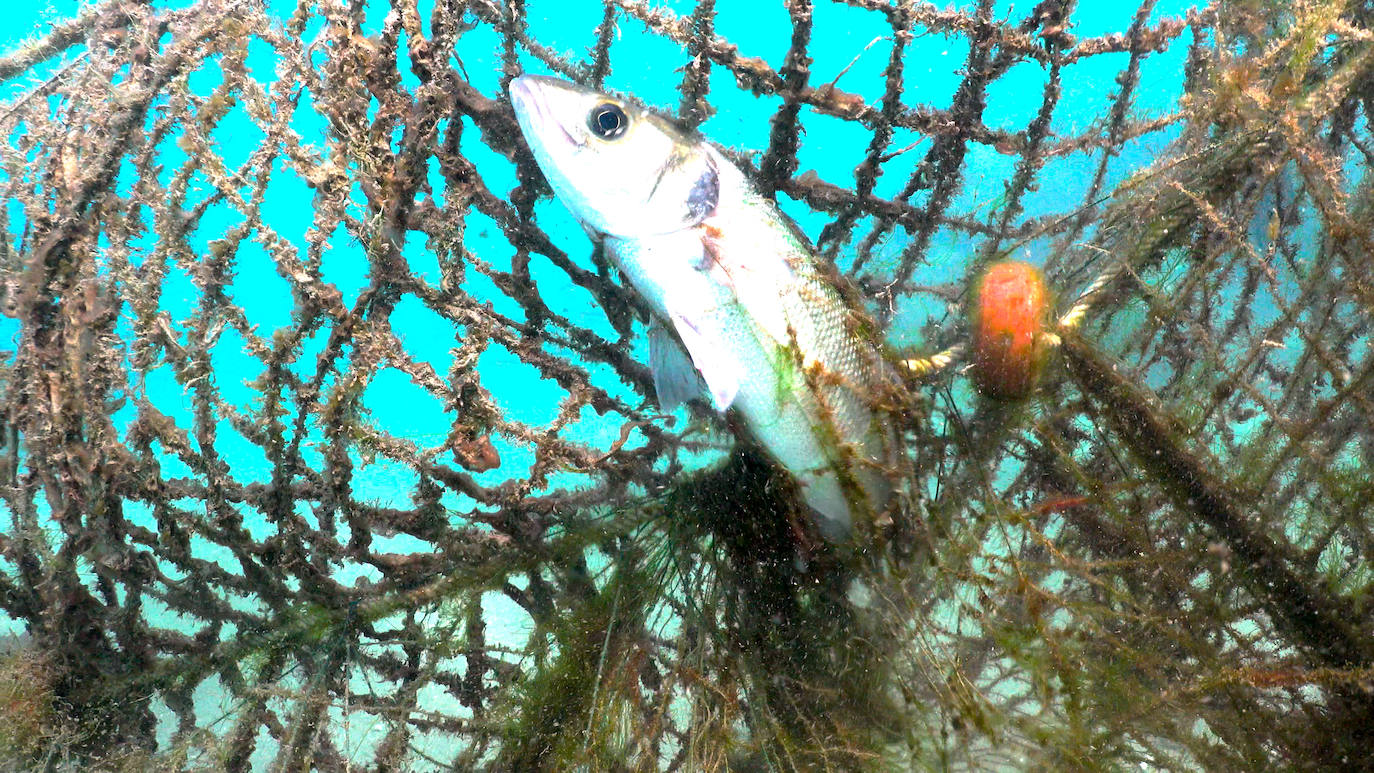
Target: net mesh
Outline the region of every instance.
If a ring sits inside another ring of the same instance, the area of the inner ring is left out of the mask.
[[[120,1],[96,5],[0,60],[0,76],[25,86],[4,105],[4,311],[14,344],[2,367],[0,607],[18,631],[0,668],[0,688],[33,732],[0,736],[6,763],[103,759],[174,767],[597,769],[1196,766],[1338,765],[1366,757],[1373,722],[1371,356],[1370,17],[1366,3],[1225,3],[1171,17],[1144,1],[1124,29],[1077,36],[1073,2],[1042,2],[1023,14],[858,0],[837,4],[882,30],[874,67],[828,82],[812,70],[822,4],[788,0],[787,48],[773,59],[716,33],[717,2],[703,0],[680,13],[634,0],[590,4],[595,44],[581,56],[539,40],[524,2],[391,3],[303,3],[285,16],[248,2],[204,0],[178,10]],[[622,34],[660,42],[678,76],[676,118],[721,141],[722,103],[763,106],[768,121],[761,155],[730,152],[793,212],[860,293],[893,342],[931,353],[962,340],[961,289],[991,259],[1028,252],[1045,265],[1065,317],[1045,385],[1023,405],[979,401],[955,366],[912,382],[925,407],[910,440],[930,549],[868,604],[796,561],[777,494],[790,484],[706,417],[660,417],[639,343],[638,304],[584,239],[566,237],[500,90],[472,85],[486,56],[502,84],[528,66],[615,88]],[[947,105],[913,101],[912,47],[935,36],[963,54]],[[848,181],[828,181],[806,166],[806,130],[841,125],[866,146]],[[990,91],[1033,70],[1039,106],[1014,120],[992,115]],[[1052,117],[1092,93],[1102,107],[1090,123],[1067,132]],[[1180,96],[1162,111],[1141,108],[1142,92],[1163,87]]]

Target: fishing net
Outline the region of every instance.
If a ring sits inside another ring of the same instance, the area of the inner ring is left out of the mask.
[[[1145,0],[1114,29],[1083,30],[1071,0],[1014,10],[861,0],[741,8],[708,0],[676,8],[635,0],[563,5],[556,30],[535,2],[309,3],[283,9],[227,0],[170,8],[120,0],[92,6],[1,59],[5,239],[0,244],[6,351],[0,383],[0,608],[11,632],[0,667],[9,730],[0,729],[0,766],[271,769],[816,769],[1357,766],[1374,746],[1374,641],[1369,604],[1374,543],[1371,325],[1371,11],[1366,3],[1228,3],[1169,13]],[[525,69],[635,93],[721,144],[801,223],[913,369],[907,432],[924,546],[862,585],[796,546],[791,483],[705,411],[662,416],[652,398],[639,303],[555,203],[520,139],[502,86]],[[978,398],[962,371],[964,289],[985,265],[1008,254],[1042,264],[1058,297],[1057,346],[1038,393],[1019,404]],[[733,33],[752,24],[775,33],[766,47]],[[930,73],[944,73],[952,89],[929,97]]]

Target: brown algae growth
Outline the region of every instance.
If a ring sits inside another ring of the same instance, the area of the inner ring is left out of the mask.
[[[111,0],[49,27],[1,59],[4,221],[0,261],[7,342],[0,375],[0,614],[23,638],[0,665],[5,699],[37,732],[0,743],[0,767],[508,769],[1352,768],[1374,747],[1372,384],[1371,18],[1363,4],[1226,2],[1174,16],[1146,2],[1111,32],[1086,32],[1074,3],[1045,2],[998,17],[989,1],[950,9],[908,2],[788,0],[771,9],[778,50],[730,38],[732,4],[702,0],[684,17],[642,0],[588,3],[582,43],[569,46],[523,3],[302,4],[280,20],[251,3],[203,0],[176,10]],[[853,302],[864,306],[894,348],[952,352],[967,339],[966,290],[990,263],[1030,257],[1059,301],[1046,320],[1059,344],[1026,397],[1014,403],[978,400],[958,358],[911,377],[903,440],[925,513],[908,540],[851,561],[798,541],[795,485],[706,413],[661,417],[638,345],[642,310],[583,236],[554,229],[547,188],[521,142],[503,87],[528,67],[616,91],[646,66],[625,40],[655,44],[654,73],[674,80],[673,117],[730,146],[724,116],[758,114],[757,157],[726,151],[797,214]],[[879,38],[849,71],[824,57],[831,30],[865,23]],[[855,138],[849,176],[819,172],[814,138],[839,127]],[[1056,123],[1092,71],[1105,98],[1089,124]],[[917,86],[937,66],[958,78],[942,103],[925,104]],[[1033,97],[1025,114],[997,113],[997,94],[1012,85]],[[1150,89],[1179,93],[1163,111],[1146,106]]]

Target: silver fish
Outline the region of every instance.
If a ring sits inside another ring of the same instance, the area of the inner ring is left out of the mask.
[[[795,478],[823,536],[834,542],[847,541],[858,519],[871,526],[885,519],[893,498],[892,472],[901,457],[890,416],[875,404],[893,378],[863,317],[852,310],[825,278],[803,237],[770,201],[753,190],[743,174],[713,146],[635,104],[559,79],[526,75],[510,82],[510,99],[524,137],[554,192],[593,237],[602,240],[608,257],[651,309],[650,360],[659,404],[667,410],[690,398],[705,397],[719,412],[734,411],[750,435]]]

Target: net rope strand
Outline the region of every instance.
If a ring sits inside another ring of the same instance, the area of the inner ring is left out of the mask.
[[[1369,749],[1373,629],[1359,604],[1374,580],[1374,428],[1369,158],[1370,11],[1356,4],[1207,8],[1176,16],[1147,0],[1114,31],[1080,37],[1076,4],[1051,1],[999,18],[991,1],[954,9],[907,1],[780,2],[778,50],[727,38],[729,3],[702,0],[682,14],[643,0],[587,2],[587,51],[566,55],[524,3],[415,4],[303,3],[279,20],[258,4],[204,0],[176,9],[106,0],[0,57],[3,192],[0,413],[0,620],[20,636],[0,654],[0,700],[32,700],[35,747],[0,734],[0,768],[11,758],[253,766],[663,769],[1044,766],[1088,764],[1231,769],[1331,763]],[[907,435],[933,543],[919,583],[828,589],[791,584],[797,560],[742,564],[737,505],[773,514],[784,481],[744,454],[709,416],[661,416],[639,348],[638,303],[585,240],[553,232],[543,183],[500,88],[527,66],[619,91],[642,66],[622,41],[631,34],[666,44],[675,118],[705,131],[779,199],[817,217],[808,232],[900,347],[927,416]],[[957,366],[968,350],[964,288],[992,259],[1031,256],[1061,300],[1046,338],[1058,348],[1037,395],[1017,405],[977,399]],[[931,39],[959,42],[959,84],[945,104],[915,101]],[[853,180],[825,179],[810,167],[811,140],[837,121],[855,131]],[[777,105],[753,157],[711,117],[764,99]],[[838,11],[874,24],[840,59],[840,76],[815,64]],[[995,117],[991,97],[1029,67],[1042,78],[1014,124]],[[883,641],[893,642],[880,684],[825,682]],[[1107,97],[1090,125],[1057,123],[1090,70]],[[1044,191],[1081,175],[1080,198],[1046,212]],[[1141,106],[1163,80],[1183,98],[1158,112]],[[418,432],[402,413],[441,417]],[[870,701],[828,712],[837,694]],[[400,413],[377,399],[405,394]]]

